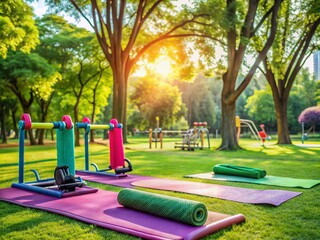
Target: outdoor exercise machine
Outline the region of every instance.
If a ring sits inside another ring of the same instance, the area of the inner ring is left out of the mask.
[[[92,188],[86,188],[80,189],[87,184],[79,177],[74,176],[75,174],[74,141],[74,129],[71,117],[67,115],[62,116],[62,121],[60,121],[49,123],[42,123],[32,122],[29,114],[22,114],[21,118],[18,125],[19,129],[19,176],[18,183],[13,183],[12,187],[18,188],[35,192],[52,196],[59,198],[85,194],[98,191],[98,189]],[[24,154],[24,149],[25,131],[30,129],[56,129],[57,166],[54,171],[54,178],[44,179],[40,179],[40,176],[37,170],[33,169],[31,170],[35,175],[36,181],[28,182],[24,182],[24,165],[25,161]]]
[[[149,130],[149,147],[151,150],[152,146],[152,142],[155,142],[155,148],[157,148],[157,144],[159,141],[161,150],[163,146],[163,134],[162,130],[159,126],[159,120],[160,120],[159,116],[156,116],[156,124],[157,126],[155,130],[154,129],[155,137],[154,139],[153,136],[153,132],[151,128]]]
[[[268,136],[265,130],[265,126],[264,124],[260,124],[261,131],[258,131],[253,121],[245,119],[240,119],[240,117],[238,116],[236,116],[235,123],[236,123],[237,135],[237,140],[239,141],[241,129],[241,127],[248,127],[258,142],[260,142],[263,146],[266,139],[270,139],[270,136]]]
[[[86,117],[80,122],[76,123],[76,127],[85,129],[84,137],[85,149],[85,170],[79,170],[79,172],[84,172],[117,177],[124,177],[128,176],[124,173],[132,171],[132,165],[129,159],[124,157],[124,152],[122,132],[123,125],[119,123],[116,119],[111,119],[109,124],[91,124],[90,118]],[[95,171],[89,171],[89,136],[90,130],[96,130],[98,129],[109,130],[110,159],[110,164],[108,168],[104,169],[99,169],[98,165],[94,163],[90,163],[95,169]],[[115,173],[107,172],[113,169]]]
[[[188,130],[184,136],[182,142],[178,143],[175,143],[175,148],[180,148],[183,150],[189,150],[194,151],[194,149],[204,149],[205,137],[207,140],[207,146],[209,150],[210,148],[210,141],[209,132],[207,128],[207,122],[194,122],[193,124],[193,128]]]
[[[162,150],[163,146],[163,132],[161,128],[157,128],[153,131],[150,127],[149,132],[149,147],[151,150],[153,141],[155,144],[155,148],[157,148],[157,144],[158,142],[160,143],[160,147]],[[153,139],[153,135],[154,133],[155,137]]]

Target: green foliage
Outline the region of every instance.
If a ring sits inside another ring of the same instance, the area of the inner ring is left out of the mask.
[[[296,91],[298,95],[300,95],[303,100],[304,98],[304,103],[306,107],[308,106],[312,106],[316,105],[316,98],[317,86],[318,82],[313,79],[313,74],[311,73],[310,72],[308,68],[305,68],[301,69],[295,80],[292,91]]]
[[[220,100],[220,96],[221,86],[222,82],[215,78],[207,78],[200,73],[192,82],[188,82],[176,81],[175,83],[179,88],[182,93],[182,100],[187,108],[187,112],[185,118],[189,124],[189,128],[193,126],[193,122],[208,122],[208,129],[217,128],[218,123],[218,119],[221,111],[219,102]]]
[[[306,53],[304,55],[300,49],[300,44],[306,40],[306,36],[312,23],[316,21],[319,17],[318,15],[309,13],[311,10],[316,8],[318,1],[311,0],[305,1],[296,1],[294,2],[287,0],[282,3],[282,5],[278,19],[279,29],[277,32],[275,41],[269,54],[268,55],[268,64],[274,75],[276,81],[283,80],[288,81],[288,79],[284,79],[285,76],[290,77],[287,72],[292,72],[294,65],[290,66],[292,61],[295,65],[299,58],[305,59],[311,53],[317,49],[319,44],[319,38],[317,36],[320,31],[317,30],[313,37],[313,41],[307,49]],[[291,69],[287,68],[291,67]]]
[[[159,119],[161,128],[167,127],[171,124],[180,119],[182,115],[181,111],[182,107],[181,94],[178,88],[172,86],[166,82],[158,81],[155,75],[151,75],[140,79],[133,88],[135,88],[132,95],[130,97],[132,103],[139,109],[140,113],[144,119],[148,120],[149,127],[156,126],[156,116],[158,116],[160,120]]]
[[[212,91],[215,86],[213,86],[213,79],[203,78],[202,76],[198,76],[193,83],[189,93],[189,97],[191,101],[191,114],[192,116],[188,124],[199,121],[204,122],[204,121],[208,123],[208,128],[211,128],[216,119],[216,115],[214,111],[215,107],[217,103],[215,103],[213,98]]]
[[[7,54],[10,49],[14,51],[19,50],[23,52],[27,53],[34,49],[39,42],[38,37],[38,31],[36,27],[33,19],[33,15],[31,7],[27,5],[24,1],[20,0],[2,0],[0,3],[0,57],[5,58],[7,57]]]
[[[94,34],[84,29],[69,23],[62,17],[55,15],[46,15],[36,21],[40,30],[41,45],[37,48],[38,52],[56,66],[58,66],[63,79],[56,87],[56,99],[53,99],[53,106],[52,110],[58,109],[69,113],[74,112],[75,107],[81,116],[88,116],[92,117],[94,107],[95,116],[100,114],[101,107],[107,105],[107,98],[111,90],[111,86],[110,73],[107,71],[108,67]]]
[[[77,44],[76,40],[79,35],[83,34],[84,30],[80,30],[79,28],[74,25],[69,23],[62,17],[55,15],[45,15],[40,19],[35,20],[39,29],[41,42],[36,50],[39,54],[47,59],[51,64],[55,64],[60,68],[60,72],[64,71],[68,62],[72,60],[74,48],[79,48],[79,44]]]
[[[43,99],[47,99],[50,94],[53,90],[53,87],[56,82],[60,80],[61,76],[52,65],[51,65],[42,57],[35,53],[26,54],[21,52],[9,52],[7,59],[0,59],[0,81],[14,91],[23,95],[29,95],[31,90],[33,95],[36,95]]]
[[[255,90],[253,95],[249,97],[247,103],[245,107],[248,111],[248,116],[252,119],[254,119],[257,123],[261,124],[262,123],[268,126],[273,126],[276,120],[275,117],[275,110],[273,101],[272,96],[270,90]]]
[[[256,75],[249,84],[248,86],[242,93],[237,100],[236,105],[236,115],[237,115],[244,119],[250,118],[248,115],[248,110],[250,109],[245,108],[248,98],[254,94],[255,90],[258,90],[265,89],[267,83],[266,83],[264,78],[260,75],[260,76],[256,74]],[[237,84],[243,80],[243,76],[242,76],[238,78]]]
[[[317,105],[320,105],[320,81],[317,81],[316,84],[316,89],[315,96],[316,94],[315,99],[317,103]]]
[[[315,96],[316,82],[312,78],[312,77],[307,69],[303,69],[297,77],[292,89],[289,97],[287,110],[288,122],[289,129],[291,133],[297,133],[301,130],[297,120],[302,110],[310,106],[315,105]],[[270,130],[270,128],[276,131],[276,122],[274,105],[271,91],[269,86],[265,89],[255,90],[253,95],[248,95],[247,102],[244,107],[248,114],[248,117],[255,122],[260,123],[264,123]],[[243,117],[242,115],[239,116]]]

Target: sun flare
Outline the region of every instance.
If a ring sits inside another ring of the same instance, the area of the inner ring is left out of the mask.
[[[170,57],[166,56],[161,56],[156,59],[156,60],[152,62],[148,62],[147,60],[143,60],[138,63],[138,67],[135,71],[133,75],[139,77],[143,77],[147,75],[148,74],[153,73],[159,75],[163,77],[167,77],[171,74],[173,73],[172,61]]]
[[[154,67],[154,72],[155,72],[163,76],[168,76],[172,71],[171,63],[169,59],[165,58],[161,59],[160,59],[155,62]]]
[[[161,56],[152,64],[153,66],[153,72],[163,76],[167,76],[171,73],[172,73],[171,59],[170,58],[165,56]]]

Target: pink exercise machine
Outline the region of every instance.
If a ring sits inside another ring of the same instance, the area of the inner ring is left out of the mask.
[[[84,142],[85,140],[85,169],[77,172],[88,172],[97,174],[101,175],[105,175],[117,177],[124,177],[128,176],[124,173],[132,171],[132,165],[129,159],[124,157],[124,150],[123,145],[122,130],[123,126],[115,119],[111,119],[109,124],[92,124],[89,118],[85,117],[81,123],[76,123],[76,128],[85,128]],[[94,162],[90,164],[95,168],[95,172],[89,170],[89,137],[90,130],[95,130],[100,129],[106,130],[105,129],[109,130],[110,159],[110,164],[108,168],[104,169],[100,169]],[[114,170],[115,173],[110,173],[111,170]]]

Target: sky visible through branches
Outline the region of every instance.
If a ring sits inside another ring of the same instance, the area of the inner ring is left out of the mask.
[[[44,0],[39,0],[37,1],[32,3],[31,6],[33,7],[35,15],[39,16],[39,17],[46,13],[47,8],[45,5]],[[89,24],[83,19],[82,19],[78,22],[73,19],[72,17],[64,16],[64,17],[67,21],[76,25],[79,27],[85,28],[86,29],[90,31],[93,31]],[[310,73],[313,74],[313,68],[314,70],[313,63],[313,55],[311,55],[304,65],[304,68],[308,68]]]

